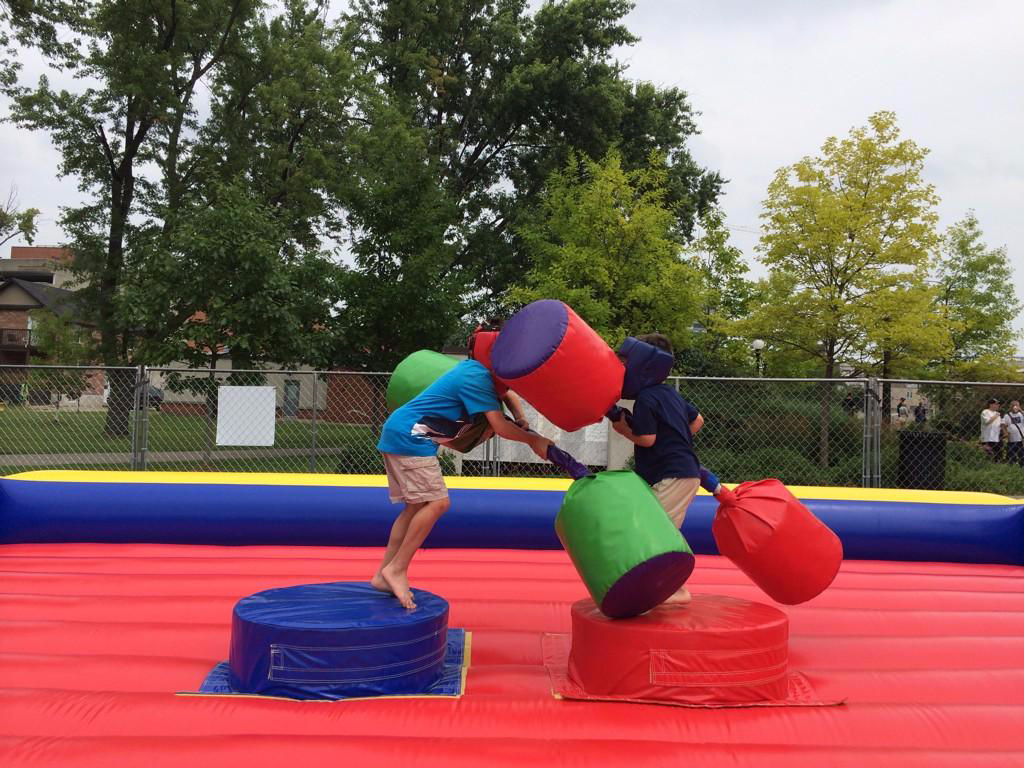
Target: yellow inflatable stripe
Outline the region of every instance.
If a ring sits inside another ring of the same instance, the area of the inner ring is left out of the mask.
[[[387,478],[382,475],[349,475],[281,473],[123,471],[109,470],[39,470],[11,475],[7,479],[55,482],[150,483],[322,486],[335,487],[387,487]],[[845,487],[789,486],[789,490],[798,498],[806,499],[982,505],[1003,505],[1019,501],[999,494],[964,491],[944,491]],[[444,479],[451,489],[555,491],[565,491],[571,483],[569,479],[547,478],[522,478],[512,477],[488,478],[449,476]]]
[[[214,472],[127,471],[110,470],[40,470],[9,475],[7,479],[54,482],[145,483],[219,484],[226,485],[273,485],[351,487],[387,487],[387,478],[383,475],[352,475],[330,474]],[[450,476],[444,479],[449,488],[464,489],[565,491],[569,486],[571,481],[554,478],[542,479],[532,478],[473,478]]]

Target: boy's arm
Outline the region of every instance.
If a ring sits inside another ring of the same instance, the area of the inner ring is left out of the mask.
[[[612,422],[613,429],[620,434],[635,444],[644,447],[650,447],[654,445],[656,441],[656,434],[638,435],[635,434],[626,418],[626,413],[624,410],[619,413],[618,419]]]
[[[704,420],[702,415],[699,412],[690,424],[690,429],[691,435],[695,435],[704,425]]]
[[[514,393],[509,391],[501,398],[508,407],[516,424],[524,429],[528,429],[528,422],[525,416],[521,399]]]
[[[490,426],[499,437],[528,444],[537,456],[547,461],[547,450],[552,441],[535,432],[528,431],[506,418],[503,412],[498,410],[484,412]]]

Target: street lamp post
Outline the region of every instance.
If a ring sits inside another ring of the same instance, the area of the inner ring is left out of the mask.
[[[760,377],[763,375],[762,364],[762,351],[765,346],[765,342],[761,339],[755,339],[751,344],[755,356],[757,376]]]

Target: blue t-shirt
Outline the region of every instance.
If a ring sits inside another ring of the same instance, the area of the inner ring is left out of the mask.
[[[699,415],[698,409],[664,383],[642,389],[635,399],[632,421],[632,430],[635,435],[656,435],[656,441],[652,447],[634,446],[636,472],[651,486],[663,479],[700,477],[700,464],[694,448],[690,425]]]
[[[475,360],[464,360],[440,377],[423,392],[393,412],[384,424],[377,448],[382,452],[406,456],[435,456],[439,445],[425,434],[427,430],[421,425],[422,420],[430,417],[455,421],[469,419],[476,415],[501,408],[490,373],[485,366]]]

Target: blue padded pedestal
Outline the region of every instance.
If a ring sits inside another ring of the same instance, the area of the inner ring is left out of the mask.
[[[233,612],[230,654],[230,686],[235,692],[305,699],[324,699],[429,693],[444,673],[447,644],[449,606],[445,600],[428,592],[413,589],[417,610],[407,612],[394,596],[376,590],[367,583],[337,582],[278,588],[257,593],[238,601]]]

